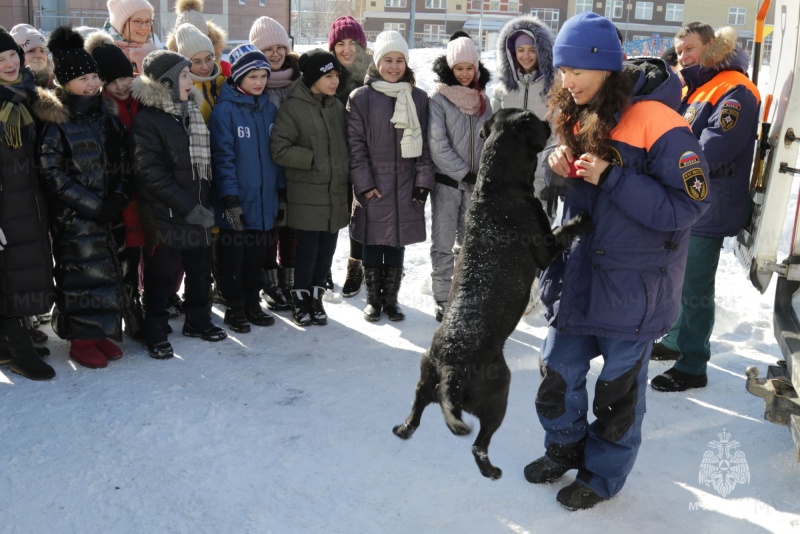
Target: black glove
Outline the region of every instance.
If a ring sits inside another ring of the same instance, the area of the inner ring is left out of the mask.
[[[127,199],[121,193],[112,193],[109,197],[104,200],[98,213],[93,219],[99,224],[106,224],[121,221],[122,219],[122,210],[127,204]]]
[[[469,184],[475,184],[477,179],[477,175],[475,173],[469,172],[460,180],[464,183]]]
[[[425,203],[431,190],[421,187],[414,187],[412,195],[413,200],[415,200],[423,204]]]
[[[246,222],[238,197],[239,196],[229,196],[223,197],[224,212],[224,216],[234,231],[242,231],[247,223]]]
[[[279,205],[277,215],[275,221],[275,226],[281,227],[286,226],[287,222],[287,195],[285,189],[280,189],[277,191],[278,195]]]
[[[211,228],[214,224],[214,216],[213,212],[205,208],[202,205],[198,204],[186,215],[185,219],[189,224],[202,226],[204,228]]]

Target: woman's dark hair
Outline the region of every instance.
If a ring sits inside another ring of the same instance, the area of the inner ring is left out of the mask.
[[[406,69],[403,76],[399,81],[409,83],[413,87],[415,87],[415,77],[413,71],[410,66],[406,63]],[[374,77],[382,78],[377,67],[372,62],[368,68],[367,75],[371,78],[376,78]]]
[[[622,73],[610,72],[601,89],[590,103],[583,105],[576,104],[568,90],[555,82],[550,89],[548,106],[550,119],[555,131],[576,157],[584,153],[591,153],[605,160],[611,160],[611,145],[609,135],[611,131],[617,124],[616,115],[628,108],[630,93],[635,79]]]

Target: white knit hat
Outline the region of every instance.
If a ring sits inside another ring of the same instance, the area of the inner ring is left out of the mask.
[[[192,24],[205,35],[208,36],[207,19],[203,13],[204,5],[202,0],[178,0],[175,5],[176,20],[174,26],[176,28],[182,24],[187,23]]]
[[[16,42],[26,53],[36,47],[45,47],[45,39],[41,33],[32,26],[27,24],[17,24],[9,32]]]
[[[468,63],[473,64],[476,70],[479,68],[479,57],[477,49],[473,40],[468,37],[460,37],[448,42],[446,55],[447,65],[451,69],[456,65],[460,63]]]
[[[195,54],[206,51],[214,55],[214,48],[210,38],[203,34],[200,30],[190,23],[184,23],[177,27],[174,32],[175,41],[178,53],[187,59],[191,59]]]
[[[249,38],[250,42],[256,46],[260,51],[272,46],[279,45],[285,46],[289,50],[291,46],[289,38],[285,30],[278,21],[266,16],[262,16],[255,21],[250,29]]]
[[[146,0],[107,0],[107,6],[109,13],[110,25],[121,35],[125,24],[137,11],[148,10],[150,13],[151,20],[154,15],[154,7]]]
[[[388,30],[377,35],[373,50],[373,61],[377,67],[382,57],[388,53],[393,52],[401,52],[408,64],[409,50],[408,45],[405,39],[399,32],[392,30]]]

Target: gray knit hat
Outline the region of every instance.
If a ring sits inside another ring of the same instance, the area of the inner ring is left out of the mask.
[[[150,53],[143,59],[143,67],[144,75],[167,86],[170,90],[173,101],[179,101],[179,77],[180,73],[185,67],[189,67],[191,63],[188,59],[177,53],[161,49]]]
[[[214,48],[210,38],[205,35],[196,27],[189,23],[183,23],[174,30],[174,35],[178,53],[188,59],[191,59],[195,54],[206,51],[213,55],[214,53]]]

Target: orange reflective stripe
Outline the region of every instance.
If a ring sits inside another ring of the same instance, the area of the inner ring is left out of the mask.
[[[760,105],[760,94],[757,88],[746,76],[739,72],[735,71],[723,71],[692,93],[687,101],[688,105],[697,102],[709,102],[712,106],[716,105],[719,99],[735,87],[740,85],[746,87],[755,97]],[[684,98],[685,94],[686,88],[684,88]]]
[[[630,145],[628,146],[643,148],[648,151],[666,132],[679,127],[688,128],[687,122],[671,108],[660,102],[648,100],[636,103],[626,110],[617,126],[611,132],[611,139]]]

